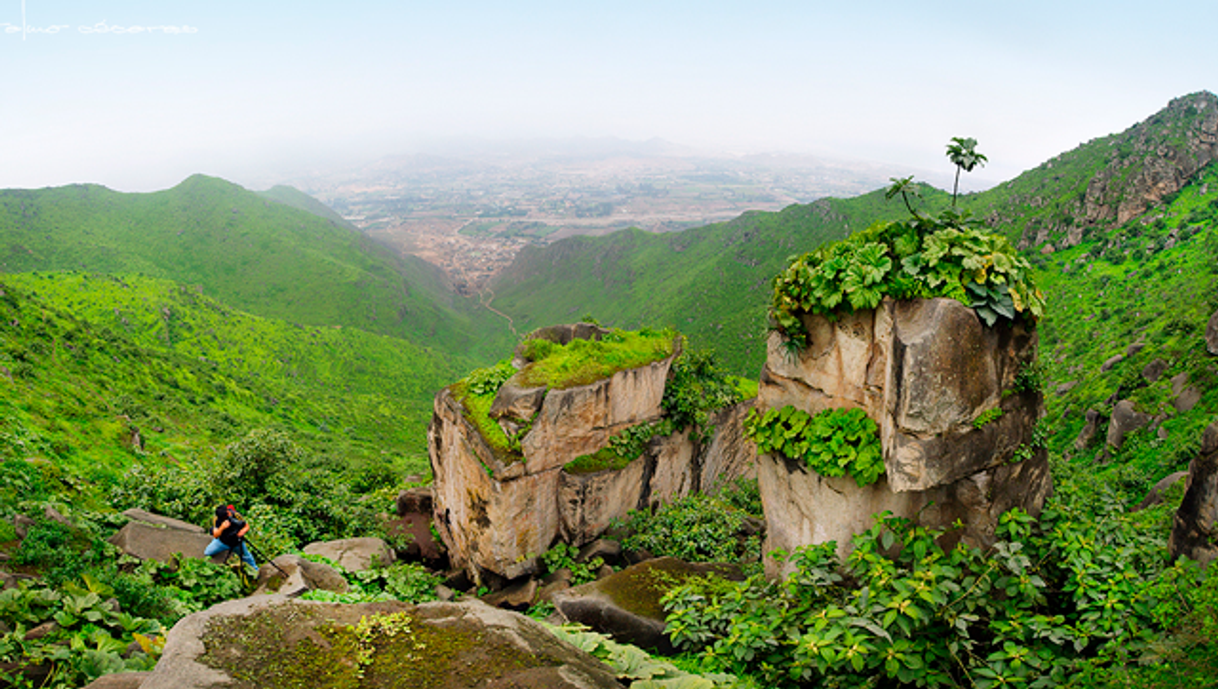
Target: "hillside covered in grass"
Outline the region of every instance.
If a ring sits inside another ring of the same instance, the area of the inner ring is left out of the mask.
[[[304,447],[353,467],[395,475],[426,472],[425,428],[430,416],[429,396],[464,365],[465,360],[351,328],[302,326],[243,313],[175,283],[149,278],[45,273],[0,276],[0,458],[45,461],[88,479],[106,484],[135,463],[186,462],[214,451],[255,428],[279,428]]]
[[[146,275],[200,288],[203,294],[250,313],[310,325],[344,325],[450,350],[475,351],[492,327],[507,331],[502,322],[479,308],[470,307],[449,290],[440,270],[414,257],[399,257],[336,220],[294,206],[310,206],[300,195],[272,190],[267,198],[220,179],[194,175],[170,190],[144,194],[123,194],[95,185],[74,185],[49,189],[0,191],[0,272],[14,273],[44,270]]]

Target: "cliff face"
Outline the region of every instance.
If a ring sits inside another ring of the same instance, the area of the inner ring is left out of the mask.
[[[998,516],[1015,505],[1037,513],[1051,485],[1045,451],[1034,447],[1032,431],[1043,410],[1041,392],[1019,385],[1020,373],[1035,361],[1036,331],[1008,322],[985,328],[971,309],[951,299],[884,301],[877,309],[852,313],[835,322],[819,316],[803,316],[810,343],[795,360],[787,357],[776,334],[771,339],[757,404],[762,410],[790,405],[812,414],[829,408],[862,408],[879,427],[886,474],[879,482],[861,488],[850,479],[821,477],[794,460],[768,454],[758,458],[759,479],[767,521],[767,551],[836,540],[843,555],[848,551],[851,535],[870,527],[873,514],[887,510],[930,526],[948,528],[958,520],[965,525],[962,537],[979,544],[991,540]]]
[[[434,522],[455,566],[466,569],[474,580],[483,583],[519,577],[536,571],[536,559],[558,539],[576,545],[586,544],[605,532],[613,519],[625,517],[630,510],[649,508],[752,472],[753,446],[741,439],[740,423],[747,403],[723,410],[713,419],[717,432],[709,443],[700,443],[686,431],[651,439],[642,455],[622,468],[572,473],[566,465],[580,456],[596,452],[621,430],[662,417],[661,402],[673,357],[637,368],[624,370],[591,384],[559,390],[515,387],[510,380],[499,391],[489,414],[502,425],[515,429],[529,428],[520,441],[521,458],[507,463],[491,449],[449,390],[442,390],[435,398],[433,419],[428,432],[429,450],[434,477]]]

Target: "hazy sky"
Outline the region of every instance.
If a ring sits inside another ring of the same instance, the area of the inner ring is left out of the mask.
[[[1187,92],[1218,89],[1218,1],[921,1],[683,2],[532,2],[349,2],[181,0],[0,0],[0,188],[95,182],[126,191],[164,189],[197,171],[246,183],[404,151],[435,137],[615,136],[634,140],[656,137],[700,148],[738,152],[796,151],[946,170],[943,147],[952,136],[975,136],[992,163],[980,175],[998,182],[1087,140],[1125,129]]]

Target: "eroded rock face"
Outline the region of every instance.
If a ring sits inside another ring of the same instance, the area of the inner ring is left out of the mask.
[[[834,323],[820,316],[804,316],[810,344],[794,362],[783,353],[779,336],[772,334],[758,398],[759,408],[777,408],[790,404],[813,414],[828,408],[860,407],[879,425],[889,483],[892,491],[916,491],[946,484],[1007,461],[1019,445],[1029,439],[1032,427],[1042,413],[1043,403],[1039,391],[1002,394],[1010,390],[1021,367],[1035,359],[1037,333],[1018,324],[1000,324],[993,328],[984,327],[973,311],[951,298],[896,302],[886,299],[876,310],[853,313]],[[996,408],[1003,410],[1001,416],[977,429],[972,423],[983,412]]]
[[[1206,332],[1206,339],[1207,349],[1210,354],[1218,355],[1218,310],[1211,317],[1208,322]]]
[[[1038,335],[1022,324],[1001,323],[992,328],[984,326],[974,312],[953,299],[898,301],[886,300],[874,311],[856,312],[834,323],[817,316],[803,316],[810,343],[795,361],[786,357],[777,334],[771,337],[757,404],[758,408],[778,408],[788,404],[813,414],[829,408],[862,408],[878,425],[887,475],[880,482],[860,489],[852,478],[824,478],[788,459],[771,456],[758,457],[758,475],[767,522],[767,551],[835,540],[842,555],[849,551],[851,536],[872,526],[872,514],[885,511],[943,529],[960,520],[965,528],[956,536],[977,544],[990,543],[1000,513],[1017,506],[1037,514],[1052,486],[1044,449],[1018,462],[1015,451],[1032,441],[1032,431],[1044,409],[1040,391],[1014,389],[1021,368],[1034,362]],[[997,416],[985,424],[973,424],[984,413]]]
[[[520,442],[520,456],[503,456],[492,449],[465,415],[462,406],[447,389],[437,394],[428,438],[434,479],[434,522],[447,547],[452,565],[465,569],[479,584],[498,578],[513,579],[536,571],[536,559],[559,538],[578,546],[602,534],[612,519],[623,517],[630,511],[673,499],[733,479],[750,470],[755,449],[740,440],[742,411],[724,411],[716,419],[718,434],[705,446],[684,433],[653,439],[642,456],[621,470],[574,475],[563,470],[570,461],[603,448],[612,436],[629,427],[661,418],[664,389],[672,357],[637,368],[622,371],[589,385],[560,390],[518,388],[511,379],[499,391],[490,414],[505,428],[531,428]]]
[[[350,656],[352,644],[326,643],[325,635],[341,634],[367,617],[407,614],[396,634],[379,636],[363,675],[365,682],[397,686],[419,686],[425,678],[429,685],[442,689],[465,687],[536,687],[540,689],[621,689],[610,670],[591,656],[560,640],[528,617],[488,606],[480,602],[409,604],[394,602],[348,605],[291,601],[279,595],[230,601],[181,619],[169,633],[162,658],[141,686],[145,689],[271,689],[282,686],[339,687],[357,683],[356,659]]]
[[[1183,500],[1173,520],[1173,528],[1169,543],[1169,547],[1172,559],[1186,557],[1207,564],[1218,557],[1218,421],[1214,421],[1204,432],[1200,452],[1190,463],[1187,487]]]

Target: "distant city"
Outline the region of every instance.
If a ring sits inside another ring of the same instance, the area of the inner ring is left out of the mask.
[[[699,155],[660,141],[637,143],[608,139],[535,142],[473,146],[384,159],[368,165],[335,173],[290,180],[291,184],[320,199],[361,230],[407,254],[413,254],[444,268],[459,293],[475,294],[527,244],[542,244],[573,235],[598,235],[630,227],[652,232],[674,231],[732,219],[749,210],[773,210],[827,196],[849,197],[884,186],[890,177],[912,171],[867,163],[833,161],[805,156],[758,155],[737,157]]]

